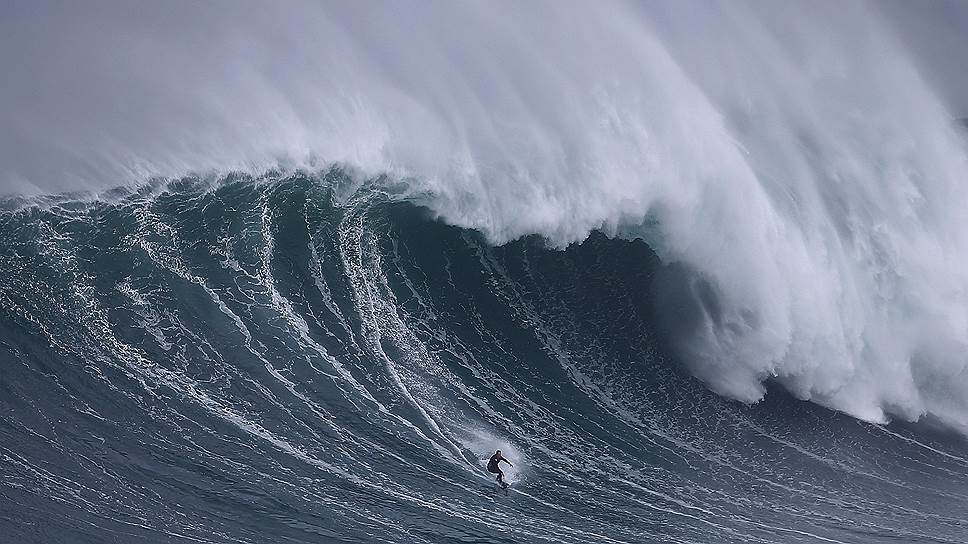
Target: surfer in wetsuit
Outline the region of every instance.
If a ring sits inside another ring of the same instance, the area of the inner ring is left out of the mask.
[[[506,487],[508,485],[504,480],[504,474],[498,465],[501,461],[505,462],[510,466],[514,465],[502,455],[501,450],[497,450],[495,454],[491,456],[488,462],[487,467],[488,472],[497,474],[496,481],[500,483],[502,487]]]

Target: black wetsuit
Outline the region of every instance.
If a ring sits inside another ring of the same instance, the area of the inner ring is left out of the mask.
[[[503,472],[499,466],[499,461],[504,460],[503,456],[499,456],[498,454],[493,454],[490,458],[488,462],[487,469],[489,472],[497,474],[497,481],[503,483]]]

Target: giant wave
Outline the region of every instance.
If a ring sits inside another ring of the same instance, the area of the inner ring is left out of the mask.
[[[780,4],[756,1],[705,4],[549,3],[289,4],[208,3],[192,5],[11,5],[0,19],[0,194],[0,392],[1,526],[20,540],[262,541],[268,538],[412,541],[808,541],[963,540],[964,441],[968,423],[968,159],[956,89],[911,36],[922,14],[900,3]],[[508,518],[482,478],[478,460],[497,444],[519,460],[516,518]]]
[[[964,355],[968,341],[968,229],[965,149],[942,99],[880,5],[779,6],[768,3],[650,6],[616,3],[603,10],[569,3],[485,6],[446,3],[405,6],[300,5],[294,12],[213,4],[179,9],[66,7],[57,13],[13,7],[7,37],[21,54],[6,57],[3,158],[8,186],[20,191],[116,186],[154,175],[342,164],[365,175],[406,181],[408,194],[449,223],[477,230],[497,244],[536,233],[558,248],[584,239],[593,231],[645,240],[667,265],[678,266],[705,295],[693,296],[694,288],[676,289],[701,317],[677,344],[680,357],[715,391],[748,403],[763,398],[765,380],[774,378],[794,394],[871,421],[915,420],[928,413],[962,430],[968,422],[968,386]]]

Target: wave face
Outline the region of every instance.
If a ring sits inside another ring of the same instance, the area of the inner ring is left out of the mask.
[[[671,313],[662,301],[701,284],[676,282],[686,272],[664,264],[645,243],[595,236],[559,251],[534,236],[495,248],[478,232],[446,225],[406,198],[406,186],[379,179],[361,183],[335,169],[325,174],[183,180],[109,192],[94,200],[63,197],[7,201],[0,221],[0,540],[15,542],[793,542],[963,542],[968,529],[962,512],[968,489],[964,439],[925,428],[871,424],[778,393],[751,407],[712,394],[674,361],[675,325],[702,319],[683,306]],[[499,494],[481,464],[496,447],[514,462],[509,495]]]

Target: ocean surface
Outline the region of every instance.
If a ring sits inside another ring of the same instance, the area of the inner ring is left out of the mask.
[[[14,0],[0,5],[0,544],[635,543],[967,543],[968,537],[968,81],[968,2],[954,0],[645,2],[617,0],[351,2],[226,0],[159,2]],[[498,448],[512,461],[505,493],[484,466]]]
[[[968,441],[929,414],[915,423],[872,423],[795,397],[796,388],[766,377],[764,399],[748,404],[711,392],[708,375],[680,361],[682,333],[706,322],[675,291],[696,288],[708,314],[717,305],[680,265],[664,264],[643,238],[621,239],[594,230],[583,242],[553,248],[546,237],[524,236],[499,246],[474,229],[452,226],[386,178],[361,178],[334,168],[315,173],[278,173],[155,181],[104,192],[6,198],[0,210],[0,543],[50,543],[597,542],[614,543],[962,543],[968,540]],[[498,490],[483,464],[496,448],[512,461],[508,493]]]

